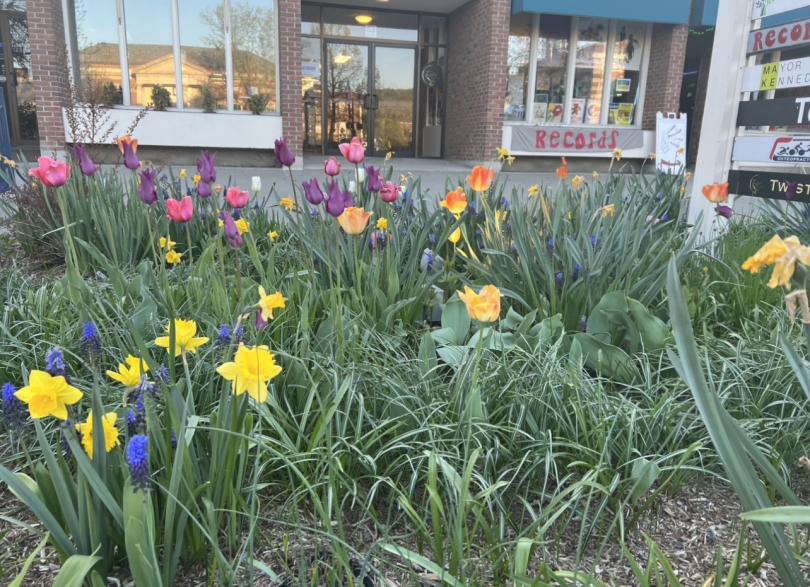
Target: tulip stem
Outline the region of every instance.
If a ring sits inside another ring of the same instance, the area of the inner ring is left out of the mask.
[[[57,188],[55,188],[57,197],[60,208],[64,226],[66,238],[68,242],[73,263],[77,275],[80,275],[78,263],[78,258],[72,236],[70,230],[63,198],[62,199],[61,191]],[[43,192],[47,192],[47,187],[43,184]]]
[[[190,265],[193,265],[192,241],[191,236],[189,222],[184,223],[186,227],[186,231],[188,247],[189,261]]]
[[[240,255],[238,249],[235,250],[236,262],[236,270],[237,290],[239,303],[241,306],[242,294],[241,264]]]
[[[300,214],[302,209],[300,207],[295,183],[291,166],[288,167],[295,205],[296,219],[298,231],[297,237],[301,254],[308,260],[307,265],[310,277],[310,286],[314,286],[314,271],[313,262],[311,256],[306,254],[304,247],[303,234],[301,225]]]

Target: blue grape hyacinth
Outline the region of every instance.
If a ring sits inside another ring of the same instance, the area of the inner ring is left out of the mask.
[[[28,416],[26,404],[18,399],[15,394],[17,390],[11,383],[7,383],[2,386],[2,418],[8,428],[13,431],[19,431],[26,422]]]
[[[151,479],[149,466],[148,443],[148,437],[143,434],[139,434],[132,437],[127,447],[126,454],[127,460],[130,470],[133,488],[136,490],[149,491],[151,488]]]
[[[170,374],[169,370],[165,365],[161,364],[154,372],[156,379],[166,384],[170,384]]]
[[[222,346],[226,346],[230,344],[232,331],[230,325],[226,324],[222,324],[219,328],[217,340],[217,345]]]
[[[45,357],[46,365],[45,369],[52,377],[60,376],[67,377],[67,368],[62,351],[54,347],[53,347],[46,351]]]
[[[86,362],[91,363],[97,362],[100,357],[102,348],[100,338],[95,324],[91,321],[84,322],[82,330],[82,336],[80,342],[80,353]]]

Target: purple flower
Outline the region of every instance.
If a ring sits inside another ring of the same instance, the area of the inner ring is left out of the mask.
[[[276,139],[274,143],[275,145],[274,154],[276,159],[282,166],[291,167],[295,161],[295,157],[288,146],[288,139],[285,138],[281,139]]]
[[[11,383],[7,383],[2,386],[2,416],[3,420],[9,429],[16,431],[22,427],[27,419],[28,415],[26,404],[16,397],[16,389]]]
[[[306,181],[302,182],[305,194],[305,199],[314,206],[317,206],[322,203],[325,197],[316,179],[314,179],[309,182]]]
[[[795,199],[797,193],[797,189],[799,184],[796,182],[786,181],[787,187],[786,191],[785,196],[787,200],[791,200]]]
[[[148,437],[142,433],[131,438],[126,451],[126,456],[130,471],[132,484],[135,491],[139,490],[148,491],[151,487],[151,479],[149,467],[148,442]]]
[[[221,216],[223,221],[225,236],[231,246],[238,249],[242,244],[243,241],[238,229],[231,215],[227,212],[222,212]]]
[[[562,272],[560,272],[556,274],[556,283],[558,287],[562,285],[563,280],[563,276],[564,277]]]
[[[368,177],[367,186],[368,190],[372,192],[378,192],[382,189],[383,183],[379,175],[380,171],[380,168],[374,168],[373,166],[369,166],[365,168]]]
[[[554,248],[554,240],[553,238],[549,238],[547,242],[547,246],[552,249]]]
[[[590,238],[590,242],[592,246],[596,246],[597,238],[594,234]]]
[[[138,174],[141,180],[137,189],[139,197],[143,203],[149,205],[153,204],[157,201],[158,197],[154,181],[157,172],[154,170],[145,169]]]
[[[257,331],[262,329],[263,328],[267,325],[267,323],[263,318],[261,314],[261,311],[257,311],[256,314],[256,323],[255,323]]]
[[[165,365],[161,364],[155,371],[155,377],[160,381],[166,384],[170,383],[170,374],[169,369]]]
[[[212,191],[211,190],[210,184],[201,180],[198,185],[197,190],[199,196],[203,198],[207,198],[211,196]]]
[[[716,209],[717,214],[727,219],[731,219],[733,212],[731,208],[727,206],[719,205]]]
[[[62,351],[56,348],[50,348],[45,355],[46,366],[44,370],[54,377],[59,376],[63,376],[67,378],[67,368]]]
[[[127,142],[123,142],[124,158],[124,165],[129,169],[133,171],[137,170],[140,166],[140,162],[131,143]]]
[[[81,173],[86,176],[92,176],[97,172],[97,167],[87,154],[86,154],[84,146],[78,144],[71,148],[71,150],[78,161]]]
[[[226,324],[222,324],[219,328],[218,338],[217,341],[217,345],[222,346],[226,346],[230,344],[231,340],[231,329],[230,325]]]
[[[329,196],[326,202],[326,211],[335,218],[341,215],[346,207],[353,206],[354,202],[349,193],[341,191],[336,181],[334,181],[329,184]]]
[[[210,184],[216,181],[216,172],[214,165],[216,153],[210,156],[208,150],[204,151],[201,151],[201,157],[197,157],[197,169],[200,176],[200,183],[204,182]],[[209,188],[209,196],[210,194],[210,186]]]
[[[80,353],[86,362],[93,363],[99,358],[102,349],[99,335],[95,326],[92,321],[86,321],[83,327],[80,343]]]
[[[583,315],[580,321],[579,326],[583,331],[586,330],[587,326],[587,316]]]
[[[574,282],[578,279],[581,268],[581,267],[580,263],[576,263],[572,278],[573,277]]]

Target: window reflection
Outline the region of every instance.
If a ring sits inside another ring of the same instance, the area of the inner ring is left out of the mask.
[[[567,16],[547,15],[541,15],[538,43],[536,53],[536,77],[534,101],[534,115],[531,121],[536,124],[561,123],[563,119],[563,106],[565,102],[565,90],[567,75],[569,48],[569,39],[571,27],[571,17]]]
[[[512,16],[510,24],[510,32],[507,55],[508,77],[508,83],[504,108],[505,119],[511,121],[523,121],[526,117],[526,109],[529,65],[531,54],[531,34],[533,22],[533,16],[527,12]]]
[[[30,78],[31,54],[27,21],[22,19],[9,19],[9,24],[13,74],[15,79],[14,87],[16,94],[17,117],[19,124],[19,139],[24,140],[30,140],[34,141],[39,139],[36,111],[36,103],[34,87]]]
[[[303,148],[305,153],[320,153],[322,148],[322,119],[321,50],[321,40],[304,37],[302,41],[302,89],[304,128],[304,143]]]
[[[571,124],[599,124],[601,119],[601,108],[604,83],[609,21],[605,19],[579,18],[579,32],[576,49],[576,54],[574,88],[570,118]]]
[[[234,87],[234,104],[236,109],[250,110],[250,97],[259,94],[267,100],[266,111],[276,111],[276,59],[274,25],[275,21],[274,0],[254,0],[250,2],[231,2],[230,13],[232,32]]]
[[[74,78],[77,85],[85,84],[89,80],[100,85],[110,84],[113,95],[120,90],[121,78],[121,68],[119,52],[118,22],[115,2],[107,0],[68,0],[67,5],[71,29],[70,40],[71,38]],[[112,103],[121,103],[117,99]]]
[[[369,50],[368,46],[336,43],[327,43],[326,48],[327,65],[326,76],[327,102],[327,148],[336,148],[340,143],[347,142],[356,137],[366,144],[368,138],[368,127],[366,119],[370,108],[364,108],[369,104],[368,82]]]
[[[152,91],[158,85],[168,90],[172,99],[171,107],[176,105],[176,87],[175,64],[173,49],[172,20],[170,0],[140,0],[136,2],[129,0],[125,5],[127,49],[130,87],[131,104],[143,106],[152,103]]]
[[[224,7],[221,0],[179,0],[181,59],[183,98],[184,106],[193,108],[227,109],[227,95],[224,34]]]
[[[320,8],[317,6],[302,4],[301,9],[301,14],[302,34],[320,35]]]
[[[409,14],[381,12],[359,9],[350,9],[323,7],[322,11],[324,26],[324,34],[328,35],[357,37],[372,41],[382,39],[417,42],[418,38],[418,16]],[[361,24],[357,18],[369,17],[370,19],[367,24]]]
[[[647,28],[645,23],[618,21],[617,25],[616,41],[614,45],[612,73],[611,77],[610,102],[608,120],[609,124],[624,125],[632,125],[636,117],[636,108],[640,92],[640,73]]]

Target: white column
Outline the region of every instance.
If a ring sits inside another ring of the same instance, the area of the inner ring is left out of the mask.
[[[742,77],[746,62],[747,39],[751,26],[751,18],[754,0],[720,0],[710,70],[696,169],[691,184],[691,196],[687,219],[689,223],[695,223],[699,215],[703,213],[703,228],[708,227],[714,218],[714,206],[702,194],[702,187],[707,184],[725,181],[731,166],[731,153],[738,128],[736,122],[741,92]]]

